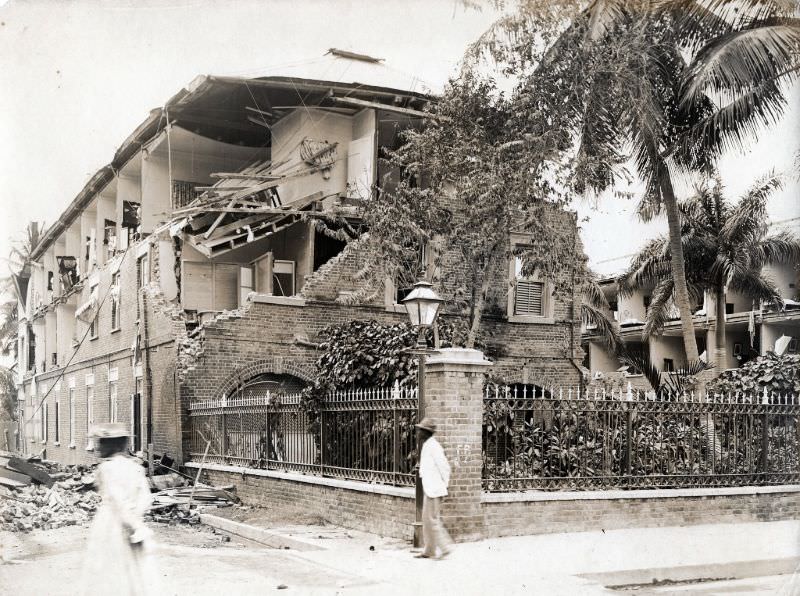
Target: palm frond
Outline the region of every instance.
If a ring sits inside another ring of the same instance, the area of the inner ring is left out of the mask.
[[[710,114],[688,126],[677,134],[673,145],[667,153],[674,153],[676,161],[687,164],[700,164],[716,160],[728,151],[740,151],[746,148],[762,127],[768,127],[778,122],[783,115],[787,104],[787,98],[777,83],[772,80],[765,80],[721,106]]]
[[[750,90],[760,81],[769,80],[777,82],[784,78],[791,78],[800,66],[800,58],[797,54],[797,49],[800,44],[800,20],[790,19],[769,19],[752,23],[746,29],[732,32],[716,37],[698,52],[694,60],[684,73],[684,81],[680,102],[682,108],[696,101],[698,97],[708,93],[737,95]]]
[[[793,263],[800,263],[800,240],[790,232],[784,231],[765,238],[752,248],[751,257],[751,262],[754,267],[762,267],[766,265]]]
[[[654,289],[651,298],[650,306],[647,311],[645,325],[642,332],[643,341],[654,335],[658,334],[663,330],[663,326],[672,318],[670,310],[674,287],[673,278],[670,276],[661,280]]]
[[[693,389],[692,378],[705,371],[713,368],[715,366],[699,359],[689,363],[684,367],[677,369],[673,374],[667,375],[662,387],[662,390],[672,395],[680,395]]]
[[[760,21],[783,16],[792,16],[797,8],[793,0],[738,0],[734,3],[730,0],[656,0],[656,6],[662,10],[670,10],[677,20],[677,29],[683,39],[690,43],[713,38],[731,31],[740,29],[755,21]]]
[[[635,354],[624,352],[618,357],[621,362],[631,368],[634,373],[642,374],[655,392],[660,392],[662,387],[661,373],[655,365],[651,361],[648,353],[644,352]]]
[[[781,176],[772,171],[761,177],[750,187],[742,198],[732,210],[721,231],[721,240],[723,244],[741,244],[748,240],[754,242],[761,236],[767,217],[767,204],[770,196],[776,191],[783,187],[783,181]]]
[[[592,328],[592,332],[599,337],[608,351],[614,354],[619,353],[625,343],[615,322],[608,317],[603,310],[585,302],[581,304],[581,318],[584,325]]]
[[[749,269],[751,270],[739,271],[733,276],[728,285],[729,289],[736,291],[757,301],[763,301],[769,303],[774,303],[780,306],[783,306],[783,299],[779,290],[772,280],[765,274],[757,270]]]
[[[596,308],[603,308],[608,309],[610,306],[600,285],[595,278],[591,278],[587,282],[584,289],[584,294],[583,301],[588,304]]]

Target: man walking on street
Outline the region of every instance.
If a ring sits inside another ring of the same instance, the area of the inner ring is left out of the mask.
[[[448,494],[447,490],[450,476],[450,468],[441,445],[434,437],[436,430],[436,425],[431,419],[426,417],[416,425],[418,442],[420,449],[419,473],[424,494],[422,514],[422,532],[424,548],[422,553],[415,556],[419,558],[435,558],[437,554],[437,547],[441,552],[438,558],[443,558],[450,553],[452,546],[452,541],[440,519],[440,510],[443,497]]]

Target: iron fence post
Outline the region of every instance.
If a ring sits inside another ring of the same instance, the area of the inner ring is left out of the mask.
[[[227,463],[228,445],[228,437],[227,432],[226,417],[225,406],[223,403],[222,410],[222,457],[223,463]]]
[[[631,476],[632,464],[632,402],[629,402],[626,407],[626,445],[625,468],[625,474]]]
[[[765,412],[763,416],[762,429],[762,460],[761,465],[762,469],[762,473],[766,475],[768,472],[768,464],[769,466],[768,458],[769,440],[768,413]]]
[[[323,403],[320,409],[320,430],[319,434],[320,446],[320,475],[324,475],[324,466],[325,448],[324,450],[325,442],[325,434],[324,430],[325,426],[324,421],[325,412],[324,399]]]
[[[394,485],[398,485],[398,461],[400,456],[399,445],[399,432],[397,410],[397,403],[396,399],[399,399],[399,395],[395,396],[393,392],[392,406],[393,426],[393,442],[392,467],[393,481]]]
[[[269,469],[271,435],[270,430],[269,405],[268,400],[265,404],[265,430],[264,453],[264,461],[265,469]]]

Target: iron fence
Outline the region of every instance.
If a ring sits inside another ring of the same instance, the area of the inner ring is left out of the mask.
[[[417,416],[417,389],[397,386],[393,388],[361,389],[337,392],[327,395],[316,410],[303,408],[301,394],[273,394],[268,391],[251,391],[246,396],[194,402],[189,408],[190,459],[199,461],[209,446],[205,461],[254,468],[287,471],[404,486],[414,485],[413,468],[416,462],[416,439],[414,429]]]
[[[654,394],[630,391],[580,393],[573,391],[488,386],[484,399],[483,452],[483,486],[487,491],[548,490],[573,490],[774,485],[800,482],[800,399],[793,395],[697,395],[690,393],[657,398]]]

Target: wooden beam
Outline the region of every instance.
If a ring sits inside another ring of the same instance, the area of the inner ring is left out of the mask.
[[[264,219],[265,215],[260,213],[255,215],[244,217],[233,222],[218,227],[215,231],[212,237],[214,239],[221,237],[230,232],[258,222]]]
[[[348,105],[359,106],[363,108],[369,108],[391,112],[406,115],[412,117],[446,121],[450,119],[439,116],[434,116],[425,112],[413,109],[390,105],[349,97],[331,96],[330,99],[335,102]]]
[[[255,124],[263,127],[269,130],[271,130],[271,126],[261,119],[248,115],[247,120]]]
[[[273,117],[273,113],[269,111],[259,109],[248,106],[245,106],[245,110],[247,110],[260,115],[266,116],[271,118]]]
[[[211,173],[209,177],[216,178],[243,179],[248,179],[270,181],[281,179],[283,177],[279,175],[253,174],[240,173]]]

